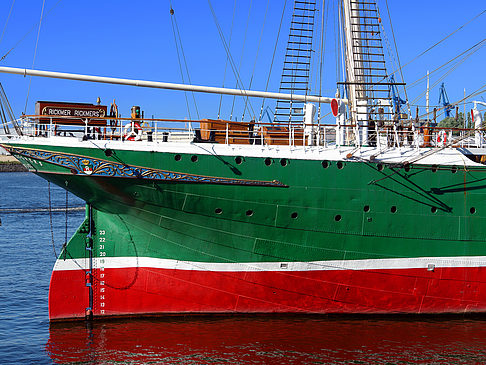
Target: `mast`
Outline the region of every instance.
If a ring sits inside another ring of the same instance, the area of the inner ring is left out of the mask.
[[[360,34],[360,26],[359,21],[352,23],[352,18],[357,19],[359,13],[351,8],[351,0],[343,0],[344,30],[346,42],[346,50],[345,54],[348,95],[350,115],[351,122],[354,124],[358,121],[358,109],[357,100],[363,98],[362,86],[358,84],[363,82],[362,71],[362,59],[357,55],[361,54],[361,41],[358,39],[354,39],[353,34],[356,33]]]
[[[426,96],[426,112],[427,120],[429,120],[429,71],[427,71],[427,79]]]
[[[382,27],[378,9],[375,0],[342,0],[343,25],[345,38],[346,84],[348,93],[350,117],[352,123],[362,128],[362,144],[368,144],[368,124],[380,120],[394,120],[398,121],[400,117],[392,108],[393,104],[390,93],[390,87],[404,84],[394,82],[387,73],[381,36]],[[361,132],[356,128],[355,133]]]

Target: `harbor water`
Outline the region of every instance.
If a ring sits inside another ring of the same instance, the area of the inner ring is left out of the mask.
[[[122,319],[106,321],[59,323],[49,325],[47,304],[50,274],[55,261],[55,256],[83,219],[82,201],[71,195],[67,199],[64,191],[29,173],[1,173],[0,178],[0,262],[2,274],[0,278],[0,364],[33,363],[112,363],[135,364],[149,363],[216,364],[234,364],[381,363],[486,363],[486,316],[473,317],[423,316],[366,317],[332,316],[189,316],[142,319]]]

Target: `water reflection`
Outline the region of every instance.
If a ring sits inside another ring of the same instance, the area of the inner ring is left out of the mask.
[[[210,363],[294,364],[307,363],[347,363],[351,362],[380,363],[459,363],[482,362],[486,360],[486,321],[474,319],[458,319],[442,318],[425,320],[421,318],[377,319],[352,319],[313,317],[272,317],[200,318],[189,317],[183,318],[140,320],[122,320],[105,322],[52,324],[46,349],[53,362],[64,363],[73,362],[106,363],[118,362],[139,364],[148,362],[193,364]]]

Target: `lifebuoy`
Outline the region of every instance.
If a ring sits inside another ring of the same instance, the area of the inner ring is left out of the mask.
[[[143,131],[142,128],[138,122],[133,122],[126,124],[124,127],[124,139],[130,141],[141,141],[142,139],[142,135]]]
[[[430,129],[428,128],[424,128],[423,132],[424,134],[424,142],[423,147],[430,147],[431,143]]]
[[[438,132],[437,137],[437,144],[441,144],[446,145],[447,141],[447,135],[446,131],[442,130],[443,131]]]

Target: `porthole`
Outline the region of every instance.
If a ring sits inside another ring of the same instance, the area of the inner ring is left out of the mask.
[[[451,173],[453,173],[453,174],[457,172],[458,170],[459,169],[455,166],[451,168]]]
[[[390,209],[391,213],[396,213],[397,211],[397,207],[396,206],[392,206]]]
[[[436,173],[438,169],[438,168],[435,164],[433,167],[432,165],[431,171],[434,173]]]
[[[435,207],[431,207],[431,211],[432,213],[436,213],[437,212],[437,208]]]
[[[328,168],[330,164],[328,161],[322,161],[321,164],[323,168]]]
[[[344,165],[344,163],[340,161],[338,162],[337,163],[337,168],[339,169],[343,169]]]
[[[235,157],[235,160],[236,164],[240,165],[242,162],[242,158],[240,156],[236,156],[238,157]]]
[[[266,158],[264,162],[266,166],[270,166],[272,164],[272,160],[270,158]]]
[[[335,221],[339,222],[342,218],[341,215],[337,215],[334,217]]]
[[[378,171],[382,171],[384,168],[383,164],[377,164],[377,169]]]
[[[363,209],[365,213],[366,212],[369,212],[370,210],[370,206],[369,205],[365,205]]]
[[[178,154],[174,156],[175,161],[180,161],[181,160],[181,156],[182,155]]]
[[[288,164],[288,160],[284,158],[283,157],[280,161],[281,166],[286,166]]]
[[[198,160],[198,156],[197,155],[193,155],[192,157],[191,155],[191,161],[193,162],[197,162]]]
[[[223,210],[220,208],[216,208],[214,212],[217,214],[222,214]]]
[[[293,212],[291,215],[292,220],[293,219],[296,219],[298,217],[298,213],[297,212]]]
[[[476,212],[476,208],[475,207],[471,207],[470,209],[470,213],[473,214],[477,213]]]
[[[254,212],[252,211],[254,210],[247,210],[246,212],[246,216],[252,216]]]

